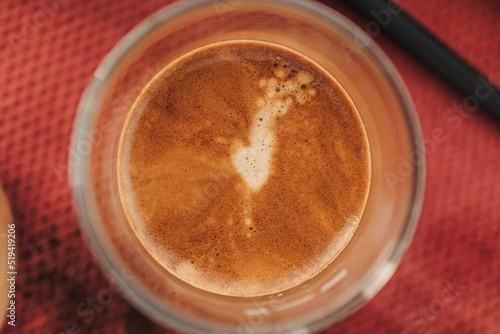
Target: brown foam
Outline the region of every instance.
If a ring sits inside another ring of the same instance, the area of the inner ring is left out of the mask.
[[[168,271],[192,285],[215,293],[238,296],[254,296],[278,292],[294,286],[312,277],[330,263],[346,245],[357,227],[365,204],[369,183],[370,168],[368,144],[360,118],[351,102],[333,78],[315,63],[296,52],[273,44],[251,41],[234,41],[214,44],[194,51],[167,66],[147,85],[133,106],[123,130],[119,151],[118,171],[121,198],[131,225],[145,247]],[[235,158],[241,150],[256,147],[257,157],[243,156],[255,162],[239,168]],[[246,175],[247,169],[261,179],[255,188]]]

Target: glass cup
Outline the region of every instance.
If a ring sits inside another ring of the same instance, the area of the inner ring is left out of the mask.
[[[103,270],[132,305],[156,322],[181,332],[199,333],[313,333],[326,328],[346,317],[375,295],[394,273],[413,236],[422,205],[425,166],[421,131],[412,101],[403,82],[388,58],[362,30],[335,11],[318,3],[300,0],[201,0],[181,2],[166,7],[144,21],[119,42],[97,69],[81,100],[74,128],[69,159],[70,181],[75,205],[84,235]],[[154,260],[134,234],[126,218],[118,191],[117,172],[117,154],[119,139],[128,111],[143,88],[162,68],[178,57],[196,48],[215,42],[242,39],[272,42],[295,50],[314,60],[332,74],[345,89],[360,113],[369,141],[371,156],[371,185],[366,206],[359,227],[349,244],[333,262],[315,277],[289,290],[265,296],[246,298],[217,295],[191,286],[172,275]]]

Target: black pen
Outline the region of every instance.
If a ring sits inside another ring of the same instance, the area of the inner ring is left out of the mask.
[[[417,57],[433,71],[438,74],[465,95],[464,104],[469,110],[474,110],[480,107],[500,121],[500,94],[497,88],[487,79],[424,27],[403,11],[398,4],[381,0],[348,0],[344,2],[350,5],[376,25],[383,30],[402,46]]]

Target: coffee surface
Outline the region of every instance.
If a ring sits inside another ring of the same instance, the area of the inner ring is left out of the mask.
[[[178,278],[196,287],[216,293],[235,296],[254,296],[278,292],[297,285],[314,276],[332,261],[346,245],[357,228],[364,207],[369,186],[370,164],[368,143],[360,117],[349,99],[332,76],[308,58],[291,50],[274,44],[251,41],[234,41],[213,44],[193,51],[168,65],[146,86],[130,111],[123,130],[119,149],[118,174],[121,200],[130,223],[142,244],[161,265]]]

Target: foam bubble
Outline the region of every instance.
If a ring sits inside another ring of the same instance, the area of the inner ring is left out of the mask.
[[[306,85],[312,82],[313,81],[313,77],[309,74],[305,72],[302,71],[297,74],[297,80],[302,86],[302,84],[306,84]]]
[[[252,225],[252,219],[250,217],[246,217],[245,220],[245,225],[249,227],[250,226]]]
[[[285,75],[285,71],[280,69],[278,70],[276,70],[275,73],[276,77],[281,78],[283,78]]]

